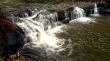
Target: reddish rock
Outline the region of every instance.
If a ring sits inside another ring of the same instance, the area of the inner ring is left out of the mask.
[[[8,34],[11,34],[9,33],[15,32],[16,28],[14,24],[12,24],[9,20],[4,17],[1,17],[0,15],[0,45],[5,43],[6,39],[8,38]]]

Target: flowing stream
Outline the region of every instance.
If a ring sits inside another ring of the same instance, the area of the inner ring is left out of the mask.
[[[70,22],[67,24],[62,24],[58,19],[58,13],[56,12],[49,12],[48,10],[44,9],[37,11],[35,11],[33,15],[29,16],[26,12],[25,15],[25,17],[21,18],[16,22],[12,21],[20,27],[22,28],[26,35],[25,41],[29,40],[30,41],[26,43],[23,48],[27,50],[27,55],[26,55],[29,59],[31,61],[109,61],[110,53],[110,22],[109,17],[97,17],[99,18],[94,17],[95,19],[88,17],[86,17],[83,9],[78,7],[75,7],[73,11],[71,12],[72,16]],[[68,19],[68,13],[65,13],[65,19]]]

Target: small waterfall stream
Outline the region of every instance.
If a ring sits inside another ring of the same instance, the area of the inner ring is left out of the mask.
[[[98,8],[96,2],[94,5],[93,14],[90,15],[92,16],[100,16],[99,13]]]
[[[83,9],[78,7],[75,7],[73,11],[73,17],[78,18],[84,17],[84,13],[85,14]]]
[[[99,14],[98,11],[97,4],[95,2],[94,7],[94,14]]]
[[[38,60],[45,61],[46,58],[46,61],[52,60],[51,59],[51,58],[56,60],[61,58],[63,57],[61,57],[59,52],[64,51],[69,49],[67,56],[68,54],[68,56],[72,54],[73,49],[71,48],[73,47],[71,43],[71,40],[69,39],[61,39],[56,36],[56,33],[59,33],[64,32],[64,28],[67,28],[68,25],[64,24],[59,20],[58,16],[58,12],[54,11],[55,12],[49,12],[51,11],[44,9],[40,9],[42,10],[35,9],[35,10],[30,12],[32,12],[32,15],[29,15],[29,14],[25,12],[24,15],[24,17],[16,17],[19,18],[17,21],[13,21],[17,18],[13,16],[13,14],[11,18],[14,19],[11,21],[17,25],[24,31],[26,35],[25,40],[28,41],[24,46],[23,48],[26,49],[32,49],[28,51],[35,51],[29,54],[31,55],[28,56],[34,56],[35,60]],[[76,22],[80,22],[84,23],[93,21],[90,19],[92,18],[85,17],[85,13],[83,9],[79,7],[75,7],[73,11],[71,12],[65,11],[64,13],[65,19],[63,20],[67,21],[71,21],[69,23],[76,21]],[[39,55],[41,57],[47,56],[44,58],[38,59]],[[69,13],[72,15],[67,14]],[[69,59],[65,60],[68,61],[68,60]],[[40,53],[35,53],[38,52]],[[64,60],[67,58],[63,59]],[[70,16],[72,17],[69,17]]]
[[[73,11],[72,12],[72,18],[71,16],[72,20],[71,22],[70,20],[70,24],[72,22],[79,22],[88,23],[92,21],[92,19],[88,17],[85,16],[85,13],[83,9],[79,7],[75,7]],[[75,19],[74,20],[74,18],[75,18]]]
[[[40,53],[39,55],[37,54],[34,52],[32,52],[35,54],[34,58],[35,57],[37,61],[38,58],[36,56],[40,57],[38,56],[40,55],[42,59],[38,59],[42,61],[44,61],[42,60],[46,58],[42,58],[43,57],[46,55],[47,56],[46,61],[47,59],[47,61],[52,59],[48,59],[54,57],[52,56],[53,52],[55,56],[55,54],[58,54],[58,52],[62,51],[66,48],[63,48],[64,43],[65,41],[64,39],[60,39],[57,37],[56,37],[55,33],[59,33],[64,31],[63,30],[62,27],[65,26],[60,24],[62,23],[58,21],[58,17],[57,12],[50,12],[46,10],[42,9],[42,10],[37,11],[31,16],[30,16],[26,13],[25,12],[25,17],[21,18],[19,18],[19,20],[14,22],[13,20],[13,22],[17,25],[25,32],[26,36],[25,40],[27,41],[28,40],[30,41],[28,42],[24,45],[24,49],[32,49],[29,51],[33,50],[32,51],[36,50],[36,52],[41,52]],[[46,54],[43,54],[45,53],[41,51],[45,51]],[[29,56],[32,56],[34,55],[30,55],[33,54],[31,53]],[[37,49],[41,49],[42,50],[37,50]],[[14,17],[13,18],[14,20]]]
[[[56,12],[48,14],[45,13],[48,11],[44,10],[40,10],[42,11],[39,11],[33,15],[29,17],[29,16],[24,17],[26,18],[20,18],[20,21],[22,22],[17,22],[16,24],[20,26],[24,31],[26,34],[27,38],[29,38],[32,42],[34,47],[35,47],[34,45],[36,45],[36,47],[45,47],[48,49],[50,46],[51,49],[54,48],[52,49],[57,48],[60,46],[56,45],[61,41],[57,40],[58,39],[54,36],[50,35],[49,36],[50,32],[51,29],[56,27],[57,25],[57,20],[58,22],[57,17],[57,13]],[[53,32],[52,30],[51,32]],[[49,46],[47,47],[45,46]],[[60,27],[61,29],[61,26]],[[57,31],[57,28],[56,29]]]

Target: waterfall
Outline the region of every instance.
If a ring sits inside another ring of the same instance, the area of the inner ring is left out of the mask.
[[[94,5],[93,14],[90,15],[92,16],[99,16],[99,13],[98,8],[96,2]]]
[[[72,54],[73,50],[72,45],[72,40],[70,39],[65,39],[59,38],[55,35],[58,33],[63,32],[63,29],[61,28],[68,29],[67,27],[70,25],[62,24],[61,23],[58,19],[59,19],[58,17],[58,13],[56,11],[52,12],[45,9],[38,10],[36,9],[32,11],[30,10],[32,13],[32,15],[29,15],[27,12],[23,13],[23,17],[14,17],[14,15],[11,15],[12,22],[19,26],[24,32],[26,37],[25,36],[25,41],[29,41],[23,46],[23,49],[30,50],[27,53],[29,58],[31,57],[33,60],[31,61],[34,61],[35,58],[37,60],[35,61],[42,60],[40,61],[45,61],[46,59],[44,58],[47,58],[47,61],[52,61],[51,58],[53,59],[57,59],[60,56],[60,52],[64,51],[62,52],[68,51],[68,56]],[[87,17],[85,17],[85,15],[83,14],[85,14],[83,9],[78,7],[75,7],[72,12],[65,11],[67,12],[63,13],[65,14],[65,20],[73,19],[70,22],[70,23],[75,21],[83,23],[81,22],[85,22],[84,23],[91,21],[91,19]],[[56,57],[57,55],[58,57]],[[39,58],[40,56],[40,60]],[[42,58],[43,56],[43,60]],[[69,17],[70,16],[72,17]]]
[[[88,17],[85,16],[85,13],[83,9],[79,7],[75,7],[72,12],[71,15],[72,13],[71,17],[72,21],[71,19],[70,23],[73,22],[77,22],[75,21],[80,22],[87,23],[91,22],[92,19]]]
[[[18,22],[15,22],[18,26],[22,28],[26,35],[26,39],[27,37],[30,41],[30,43],[28,43],[24,46],[30,45],[32,49],[33,46],[34,47],[45,48],[47,50],[55,51],[55,50],[60,48],[63,42],[58,39],[55,35],[56,32],[61,32],[62,30],[61,31],[62,26],[58,26],[60,22],[58,20],[57,12],[51,12],[53,13],[46,11],[48,10],[39,10],[41,11],[37,11],[31,16],[27,16],[29,15],[25,13],[26,17],[22,18],[21,19],[20,17]]]
[[[98,10],[97,5],[95,2],[94,9],[94,14],[98,14]]]
[[[72,17],[79,18],[84,17],[84,10],[82,9],[83,8],[75,7],[72,13],[74,13],[72,15],[74,16]]]

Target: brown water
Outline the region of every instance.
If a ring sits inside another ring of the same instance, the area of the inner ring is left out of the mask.
[[[68,24],[68,28],[64,30],[66,31],[56,35],[60,38],[64,38],[68,40],[69,38],[72,42],[70,43],[73,44],[69,47],[73,47],[70,49],[72,49],[71,54],[68,55],[69,52],[68,48],[67,50],[60,53],[60,56],[61,54],[63,60],[62,61],[110,61],[110,17],[99,17],[95,20],[96,22],[94,23],[84,24],[76,22],[77,23]],[[58,60],[60,61],[62,60]],[[69,60],[66,60],[67,59]]]
[[[67,47],[67,46],[69,47],[64,50],[58,53],[55,53],[49,54],[45,52],[45,49],[35,48],[26,49],[27,55],[27,59],[29,58],[30,61],[110,61],[110,17],[96,17],[98,18],[94,21],[96,22],[92,22],[85,24],[87,23],[75,22],[68,24],[66,24],[66,28],[65,28],[64,32],[62,32],[55,35],[60,39],[62,39],[63,38],[67,40],[63,46],[63,48]],[[50,53],[51,53],[51,51],[47,51]],[[70,42],[67,41],[70,40]]]

